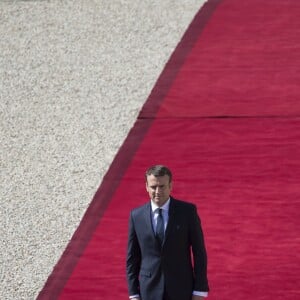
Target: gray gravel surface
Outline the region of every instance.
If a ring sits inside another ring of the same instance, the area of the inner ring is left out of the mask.
[[[44,284],[71,237],[119,148],[133,124],[141,107],[146,100],[165,64],[195,14],[203,4],[204,0],[158,0],[147,1],[134,0],[36,1],[13,1],[0,1],[0,173],[1,177],[0,186],[1,205],[0,210],[0,299],[34,299]]]

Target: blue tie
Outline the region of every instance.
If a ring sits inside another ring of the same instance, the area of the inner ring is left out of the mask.
[[[162,214],[162,210],[160,207],[158,211],[159,213],[158,218],[157,218],[156,235],[161,245],[163,244],[164,236],[164,223]]]

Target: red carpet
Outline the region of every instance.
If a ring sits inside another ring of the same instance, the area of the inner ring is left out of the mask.
[[[130,209],[147,201],[143,175],[146,168],[151,164],[162,163],[168,165],[174,172],[174,196],[197,204],[204,228],[209,260],[210,299],[224,300],[235,299],[241,300],[282,298],[288,300],[300,300],[300,215],[300,91],[299,87],[300,77],[300,2],[292,0],[271,1],[211,0],[199,12],[175,51],[153,90],[136,123],[112,164],[73,238],[39,295],[38,299],[127,299],[125,276],[125,260],[128,216]]]

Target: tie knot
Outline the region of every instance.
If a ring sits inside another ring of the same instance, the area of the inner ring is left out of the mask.
[[[158,208],[158,210],[157,210],[160,217],[162,214],[162,208]]]

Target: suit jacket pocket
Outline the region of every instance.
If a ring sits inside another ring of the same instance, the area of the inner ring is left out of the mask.
[[[140,277],[151,277],[152,273],[151,275],[151,272],[144,270],[140,270]]]

